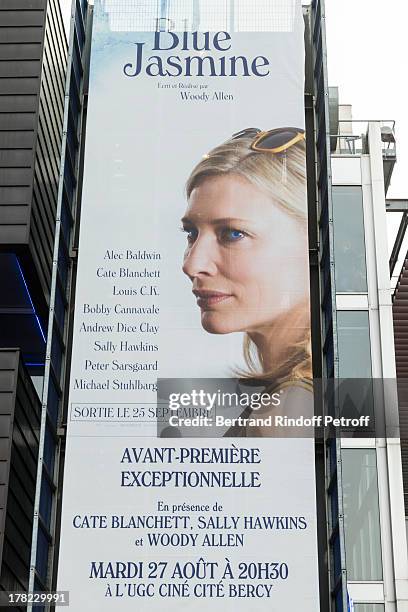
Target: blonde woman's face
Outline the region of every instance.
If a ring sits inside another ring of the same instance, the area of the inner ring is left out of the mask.
[[[235,175],[226,175],[207,179],[192,191],[182,223],[187,236],[187,244],[184,256],[183,270],[192,282],[192,289],[201,312],[202,327],[210,333],[223,334],[240,331],[253,332],[269,326],[275,318],[307,298],[309,289],[307,233],[306,224],[298,220],[276,203],[269,196],[242,177]]]

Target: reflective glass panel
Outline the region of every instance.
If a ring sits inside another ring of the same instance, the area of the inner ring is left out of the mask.
[[[372,581],[382,580],[382,565],[380,531],[376,454],[375,449],[342,449],[343,496],[347,575],[349,581]],[[363,608],[361,612],[366,612]]]
[[[371,355],[369,331],[369,320],[367,311],[337,311],[339,371],[339,377],[344,379],[351,378],[357,378],[364,379],[371,378],[372,374],[371,365]]]
[[[332,189],[334,236],[335,276],[336,292],[351,292],[362,293],[367,292],[367,281],[363,212],[362,188],[358,186],[337,186]]]

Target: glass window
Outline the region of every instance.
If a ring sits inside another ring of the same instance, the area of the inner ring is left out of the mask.
[[[41,402],[42,398],[42,393],[44,378],[44,376],[40,375],[31,375],[31,379],[32,381],[38,397]]]
[[[63,347],[60,340],[58,339],[57,334],[54,329],[52,344],[51,351],[51,362],[58,380],[61,376],[62,358]]]
[[[331,547],[331,570],[333,573],[333,583],[335,584],[341,575],[341,557],[340,540],[338,531],[334,537],[333,536]]]
[[[46,466],[51,477],[53,477],[54,464],[55,454],[55,448],[56,444],[52,433],[48,424],[47,423],[45,432],[44,449],[44,462]]]
[[[67,136],[66,159],[66,163],[70,163],[72,168],[74,168],[75,164],[76,156],[76,146],[73,132],[68,125]]]
[[[330,521],[330,525],[332,529],[337,525],[338,521],[339,514],[338,509],[338,494],[337,485],[334,485],[331,491],[330,492],[330,508],[331,512]],[[337,573],[336,576],[337,578]]]
[[[61,333],[63,333],[64,329],[65,313],[65,304],[63,296],[61,289],[57,282],[56,288],[55,299],[54,310],[56,319]]]
[[[49,484],[44,476],[43,477],[41,486],[40,507],[40,514],[48,529],[50,529],[51,520],[52,502],[52,492]]]
[[[60,397],[54,382],[51,375],[49,379],[48,396],[48,401],[47,403],[48,411],[51,421],[56,428],[57,426],[58,415],[59,403],[59,399]]]
[[[384,612],[384,604],[362,603],[357,603],[359,604],[354,604],[354,612]]]
[[[367,292],[367,281],[365,247],[362,190],[359,186],[341,186],[332,188],[334,239],[335,273],[336,292]]]
[[[337,458],[336,441],[335,439],[331,439],[329,440],[328,441],[328,461],[330,473],[330,476],[332,476],[334,472],[337,467]]]
[[[77,14],[76,13],[75,18],[76,29],[77,33],[79,46],[81,53],[84,46],[85,40],[85,33],[83,20],[81,16]]]
[[[340,588],[339,588],[335,596],[335,612],[344,612],[343,599],[342,589]]]
[[[82,29],[80,25],[81,21],[82,20],[78,19],[77,26],[78,42],[75,36],[74,39],[74,43],[72,55],[72,68],[77,82],[78,88],[80,88],[82,77],[83,72],[81,58],[81,51],[79,47],[80,43],[82,46],[84,41],[84,37],[82,34]]]
[[[334,375],[334,365],[333,342],[333,338],[332,334],[329,334],[325,342],[324,351],[325,358],[326,374],[327,378],[332,378]]]
[[[70,106],[69,108],[75,118],[78,116],[81,110],[81,105],[77,85],[75,79],[71,79],[70,88],[70,94],[69,98]]]
[[[84,22],[86,17],[87,11],[87,0],[80,0],[80,3],[83,16]]]
[[[69,205],[66,199],[63,196],[61,211],[61,226],[66,245],[70,245],[70,239],[72,223],[72,219],[71,214],[69,211]],[[65,191],[63,195],[65,196]]]
[[[58,269],[60,276],[62,285],[65,290],[66,288],[68,279],[68,275],[70,264],[68,256],[64,244],[60,241],[58,256]]]
[[[48,558],[49,548],[49,540],[41,526],[40,525],[38,532],[37,554],[36,561],[36,568],[41,579],[45,582],[47,577]]]
[[[72,169],[70,165],[66,163],[64,166],[64,184],[66,188],[69,201],[71,201],[73,197],[75,185],[75,177],[74,177]]]
[[[382,580],[382,566],[378,494],[376,456],[376,449],[342,449],[342,469],[344,516],[347,575],[349,581],[361,581]]]
[[[357,378],[364,379],[371,378],[372,374],[371,369],[371,356],[369,330],[369,320],[367,311],[337,311],[339,371],[339,378],[345,379],[350,378]]]

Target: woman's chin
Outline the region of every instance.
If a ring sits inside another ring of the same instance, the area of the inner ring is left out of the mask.
[[[232,333],[238,331],[234,322],[229,319],[229,318],[216,313],[207,311],[208,312],[202,312],[201,317],[201,324],[205,331],[212,334],[225,334]]]

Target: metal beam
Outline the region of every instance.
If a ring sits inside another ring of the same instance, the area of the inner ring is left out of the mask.
[[[386,208],[387,212],[408,212],[408,199],[386,199]]]
[[[407,209],[403,214],[394,244],[391,255],[389,263],[390,271],[390,277],[392,277],[395,267],[396,263],[397,263],[400,251],[405,235],[406,229],[408,225],[408,214]]]

